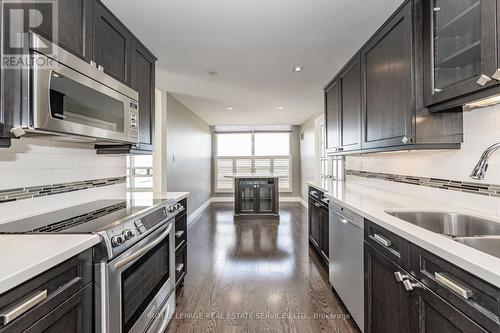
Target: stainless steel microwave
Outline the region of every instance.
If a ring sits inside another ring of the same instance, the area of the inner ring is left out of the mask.
[[[39,50],[45,50],[50,42],[37,34],[30,34],[30,55],[33,60],[30,69],[23,72],[23,99],[25,103],[22,116],[22,132],[52,134],[89,139],[98,142],[137,144],[139,136],[139,113],[138,93],[129,87],[106,74],[92,62],[88,63],[84,61],[54,44],[50,45],[52,49],[50,56]]]

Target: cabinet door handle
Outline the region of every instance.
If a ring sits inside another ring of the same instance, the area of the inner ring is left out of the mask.
[[[178,266],[177,264],[176,271],[177,273],[181,272],[183,270],[184,266],[184,264],[179,264]]]
[[[175,233],[176,238],[180,238],[184,233],[184,231],[179,231]]]
[[[491,78],[486,75],[482,74],[477,81],[477,84],[481,85],[482,86],[483,86],[490,81],[491,81]]]
[[[454,279],[450,277],[445,273],[441,273],[435,272],[434,275],[437,281],[444,285],[444,286],[458,294],[465,299],[470,299],[473,295],[473,291],[461,285]]]
[[[4,326],[11,322],[37,305],[47,298],[47,290],[43,290],[45,291],[35,292],[31,294],[25,298],[11,306],[10,308],[6,309],[0,313],[0,321]]]
[[[104,72],[105,69],[104,68],[102,65],[98,65],[97,69],[102,72]]]
[[[338,151],[342,152],[343,150],[344,152],[344,147],[338,147]]]
[[[493,79],[500,81],[500,69],[497,69],[495,73],[492,76]]]
[[[406,145],[407,144],[411,142],[411,138],[410,140],[407,136],[404,136],[402,139],[402,143]]]
[[[97,65],[95,61],[90,61],[90,66],[94,68],[97,68]]]
[[[384,237],[378,234],[374,234],[373,237],[374,240],[385,247],[389,248],[392,244],[392,242]]]
[[[408,279],[403,281],[403,285],[406,291],[408,292],[412,291],[417,288],[421,288],[422,286],[420,283],[411,281],[411,280]]]
[[[397,271],[398,272],[394,272],[394,276],[396,281],[399,283],[404,282],[406,280],[410,279],[410,276],[408,275],[402,274],[401,272]]]

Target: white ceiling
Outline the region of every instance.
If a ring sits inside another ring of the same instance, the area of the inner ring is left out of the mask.
[[[159,59],[157,66],[157,87],[170,92],[184,104],[211,125],[258,124],[301,124],[311,116],[323,111],[323,101],[322,88],[332,77],[402,2],[402,0],[185,0],[103,0],[107,5]],[[293,65],[302,65],[306,67],[302,73],[292,73]],[[219,74],[215,77],[209,77],[207,69],[215,69]],[[285,107],[282,111],[276,110],[277,105]]]

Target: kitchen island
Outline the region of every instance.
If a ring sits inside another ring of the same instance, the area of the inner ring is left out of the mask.
[[[284,176],[273,174],[264,174],[246,173],[244,174],[235,174],[225,175],[225,177],[234,179],[235,212],[234,214],[235,220],[260,218],[258,219],[267,218],[279,221],[279,178],[284,178]]]

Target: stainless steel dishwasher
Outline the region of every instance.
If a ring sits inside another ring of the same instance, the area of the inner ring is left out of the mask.
[[[362,217],[330,200],[329,229],[329,279],[331,284],[347,308],[349,312],[360,329],[364,332],[364,277],[363,254],[364,221]]]

